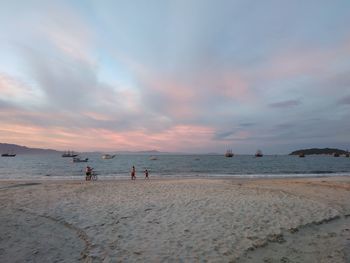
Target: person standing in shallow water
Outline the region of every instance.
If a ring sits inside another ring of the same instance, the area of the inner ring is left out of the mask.
[[[149,179],[149,173],[147,169],[144,171],[145,175],[145,179]]]
[[[136,171],[134,166],[132,167],[131,176],[131,180],[136,180]]]

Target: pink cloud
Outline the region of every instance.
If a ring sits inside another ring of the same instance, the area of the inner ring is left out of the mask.
[[[32,126],[17,124],[2,124],[0,128],[0,140],[3,142],[7,142],[30,146],[35,147],[53,147],[65,141],[63,139],[57,138],[49,134],[48,130],[38,126]]]
[[[38,30],[51,44],[71,58],[81,61],[90,65],[96,65],[95,61],[88,55],[95,43],[94,39],[94,35],[93,31],[80,15],[71,8],[61,3],[57,4],[47,6],[47,12],[40,17],[41,21],[38,23]]]
[[[20,102],[26,101],[29,102],[35,100],[36,102],[39,97],[39,93],[38,95],[36,92],[23,82],[13,77],[3,73],[0,73],[0,98],[2,98],[7,101],[11,101]]]
[[[181,151],[192,147],[196,149],[203,147],[212,138],[214,130],[210,127],[185,125],[179,125],[161,132],[153,133],[148,133],[142,130],[138,130],[125,132],[114,132],[109,130],[103,129],[88,130],[87,133],[89,134],[86,138],[86,145],[79,145],[79,148],[86,148],[89,144],[90,147],[108,150],[137,150],[154,149],[164,151]],[[97,143],[95,137],[99,137],[98,142]]]
[[[51,127],[47,128],[33,125],[13,124],[5,124],[0,127],[0,141],[20,144],[35,147],[41,147],[58,149],[62,150],[67,149],[74,149],[80,151],[103,150],[128,150],[132,151],[150,149],[155,149],[163,151],[181,151],[201,149],[209,144],[214,134],[213,128],[204,126],[184,125],[179,125],[158,133],[148,133],[142,130],[129,131],[125,132],[117,132],[105,129],[75,129],[73,133],[69,128],[57,127]]]
[[[97,121],[112,121],[114,118],[108,114],[104,113],[100,113],[91,111],[85,111],[87,112],[83,112],[82,115],[88,116],[87,117]]]
[[[252,92],[250,88],[250,84],[248,79],[243,76],[245,75],[238,71],[231,71],[225,70],[223,71],[212,72],[208,74],[203,73],[198,76],[196,81],[205,90],[202,90],[210,95],[208,96],[221,96],[225,98],[233,99],[237,101],[251,101],[255,99],[255,96]]]
[[[271,57],[262,71],[257,73],[268,78],[284,78],[307,74],[312,75],[321,75],[329,73],[334,65],[338,65],[340,60],[344,60],[348,56],[350,56],[350,40],[347,39],[333,48],[306,48],[294,50],[288,50],[278,53]]]
[[[263,70],[263,74],[270,78],[281,78],[292,77],[297,75],[306,74],[322,74],[322,72],[325,72],[325,65],[323,64],[326,60],[330,58],[330,54],[322,53],[323,52],[307,51],[305,50],[304,52],[299,50],[295,52],[289,51],[284,53],[276,54],[276,56],[271,59],[266,70]]]
[[[190,118],[195,116],[196,112],[195,103],[197,98],[196,93],[193,88],[187,85],[171,79],[156,79],[148,83],[151,91],[161,96],[166,99],[166,109],[167,113],[176,118]]]
[[[164,74],[158,73],[154,70],[145,67],[136,63],[131,63],[132,67],[135,71],[135,73],[140,81],[142,89],[142,96],[149,98],[155,98],[154,104],[161,104],[161,110],[159,113],[175,119],[184,121],[196,118],[206,113],[206,111],[214,107],[220,107],[220,101],[226,104],[228,101],[243,102],[250,102],[256,99],[254,94],[251,89],[249,82],[240,71],[207,71],[193,72],[188,76],[178,75],[174,73],[170,74]]]

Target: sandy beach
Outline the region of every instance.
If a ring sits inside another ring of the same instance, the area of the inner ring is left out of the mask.
[[[270,179],[205,179],[201,178],[181,179],[122,180],[89,182],[81,181],[0,181],[0,262],[150,262],[350,262],[350,177],[333,177],[328,178]]]

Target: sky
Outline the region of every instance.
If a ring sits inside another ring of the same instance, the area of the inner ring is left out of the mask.
[[[350,148],[350,1],[346,0],[254,0],[132,0],[36,1],[0,0],[0,141],[33,147],[83,151],[123,151],[156,150],[169,152],[206,153],[212,152],[223,153],[230,148],[236,153],[250,154],[259,149],[268,154],[284,154],[300,148],[327,147]]]

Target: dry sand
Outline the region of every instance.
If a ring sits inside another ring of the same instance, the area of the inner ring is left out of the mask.
[[[102,181],[93,182],[63,181],[36,181],[30,182],[0,181],[0,262],[150,262],[350,262],[350,177],[333,178],[289,179],[260,179],[254,180],[232,179],[174,179]]]

